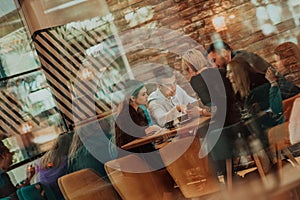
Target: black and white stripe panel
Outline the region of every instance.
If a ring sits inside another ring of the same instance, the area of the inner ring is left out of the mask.
[[[22,111],[21,102],[13,96],[5,91],[0,91],[1,95],[0,96],[0,109],[2,114],[0,116],[0,133],[8,136],[16,134],[20,134],[22,124],[29,122],[33,126],[38,126],[39,122],[33,117],[29,113],[25,113]]]
[[[116,60],[115,53],[113,49],[117,47],[113,38],[107,36],[101,29],[96,29],[87,32],[81,31],[80,36],[76,35],[73,36],[66,32],[59,32],[60,28],[56,27],[40,31],[33,36],[33,40],[41,62],[43,71],[44,71],[48,82],[57,105],[64,117],[68,125],[74,125],[74,123],[102,114],[111,110],[111,104],[117,104],[117,102],[108,102],[103,99],[100,100],[95,97],[95,89],[103,87],[96,84],[100,83],[96,79],[85,81],[79,79],[79,73],[84,61],[97,73],[100,73],[101,69],[105,67],[112,67],[117,69],[117,70],[121,68]],[[104,52],[99,53],[98,57],[89,56],[87,62],[86,59],[86,49],[101,43],[105,40],[106,47]],[[119,83],[120,86],[115,86],[109,90],[116,91],[123,87],[123,83]]]

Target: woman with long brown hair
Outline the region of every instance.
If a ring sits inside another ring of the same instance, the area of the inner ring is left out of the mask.
[[[275,75],[271,68],[268,69],[265,75],[255,71],[246,61],[240,58],[232,60],[227,66],[227,76],[231,83],[234,91],[238,100],[240,104],[241,110],[246,111],[252,114],[256,114],[261,111],[272,110],[272,116],[264,121],[263,125],[267,127],[273,126],[279,123],[283,122],[282,114],[283,112],[282,104],[282,100],[279,87],[277,83],[274,79]]]

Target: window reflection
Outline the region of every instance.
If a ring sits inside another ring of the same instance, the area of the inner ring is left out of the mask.
[[[0,102],[1,106],[1,129],[0,133],[2,137],[7,137],[4,141],[9,146],[11,151],[15,152],[14,163],[30,158],[49,149],[49,144],[59,134],[65,131],[65,126],[54,102],[51,92],[44,75],[41,71],[37,71],[28,74],[1,81],[1,86],[0,90],[1,94]]]
[[[1,74],[0,78],[2,78],[38,68],[40,65],[36,52],[33,48],[31,39],[29,39],[26,31],[24,26],[10,32],[5,32],[10,30],[9,28],[2,30],[7,34],[0,39],[0,56],[1,64],[0,68]],[[16,17],[18,24],[21,19]],[[12,23],[16,23],[8,21],[7,24]],[[18,15],[17,11],[14,15]]]
[[[0,37],[0,107],[0,138],[10,150],[15,153],[13,161],[14,164],[37,155],[49,149],[52,140],[59,134],[66,131],[64,123],[55,103],[50,89],[43,72],[38,69],[41,65],[28,33],[19,14],[19,11],[13,0],[4,0],[0,2]]]

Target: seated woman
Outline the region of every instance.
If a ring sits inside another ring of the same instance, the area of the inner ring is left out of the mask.
[[[283,118],[282,115],[283,111],[282,104],[282,100],[279,87],[273,77],[271,78],[272,73],[272,69],[268,69],[266,73],[266,77],[270,80],[271,84],[269,83],[264,74],[258,73],[253,70],[245,60],[238,58],[240,59],[233,59],[227,66],[227,76],[231,83],[234,91],[236,95],[241,111],[246,112],[249,114],[257,114],[261,111],[271,110],[272,114],[268,117],[262,122],[262,126],[265,128],[271,127],[283,122]]]
[[[30,168],[28,175],[28,176],[20,185],[16,186],[13,185],[10,179],[10,178],[6,172],[9,167],[12,163],[12,161],[13,153],[10,152],[8,148],[4,145],[2,141],[0,141],[0,198],[4,198],[6,197],[13,200],[15,199],[17,200],[18,198],[16,192],[17,188],[23,187],[29,185],[31,180],[35,174],[35,168]]]
[[[106,172],[104,168],[104,163],[111,160],[112,158],[110,154],[109,147],[110,142],[106,132],[105,133],[106,128],[102,122],[97,121],[93,121],[79,127],[76,127],[69,153],[68,162],[68,173],[69,173],[83,169],[90,168],[97,172],[104,179],[109,182]]]
[[[156,125],[151,125],[150,118],[147,109],[139,107],[147,104],[148,98],[147,90],[143,83],[135,80],[128,80],[127,83],[126,99],[119,105],[121,109],[119,114],[116,119],[115,130],[116,144],[118,148],[118,156],[121,157],[129,154],[120,147],[138,138],[143,137],[150,133],[160,130],[160,127]],[[128,151],[136,153],[147,153],[155,151],[153,144],[147,144],[142,146],[130,149]],[[162,163],[158,154],[151,162],[152,164],[156,165],[156,161]]]
[[[249,145],[252,151],[256,151],[259,155],[259,158],[262,164],[263,170],[266,174],[271,169],[271,161],[275,162],[274,152],[270,149],[266,148],[262,149],[264,143],[264,137],[260,138],[263,140],[256,140],[256,138],[261,136],[256,134],[258,130],[263,131],[270,127],[274,126],[283,122],[283,113],[282,100],[280,90],[276,80],[275,74],[271,68],[268,68],[265,75],[257,72],[253,70],[246,61],[241,58],[235,58],[227,66],[227,76],[231,83],[234,91],[236,95],[239,106],[242,113],[242,118],[247,119],[258,114],[262,111],[267,111],[265,116],[264,114],[262,118],[259,118],[259,122],[251,125],[249,131],[255,134],[251,134],[248,139],[250,143]],[[259,141],[259,143],[255,143],[255,141]]]
[[[37,161],[36,169],[37,173],[37,180],[42,183],[49,186],[55,194],[57,199],[64,199],[58,185],[57,180],[60,177],[66,174],[67,170],[67,158],[70,145],[72,140],[72,136],[69,134],[62,134],[57,137],[57,138],[52,147],[46,154]]]

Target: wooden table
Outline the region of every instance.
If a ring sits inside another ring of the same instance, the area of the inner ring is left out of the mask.
[[[192,130],[198,129],[205,126],[206,125],[208,125],[211,119],[211,117],[207,117],[203,116],[199,118],[197,118],[191,119],[191,120],[182,124],[179,124],[179,126],[173,129],[163,129],[157,132],[152,135],[146,136],[142,138],[137,139],[122,146],[122,149],[128,150],[129,149],[147,144],[163,138],[172,137],[178,135],[184,134]]]

